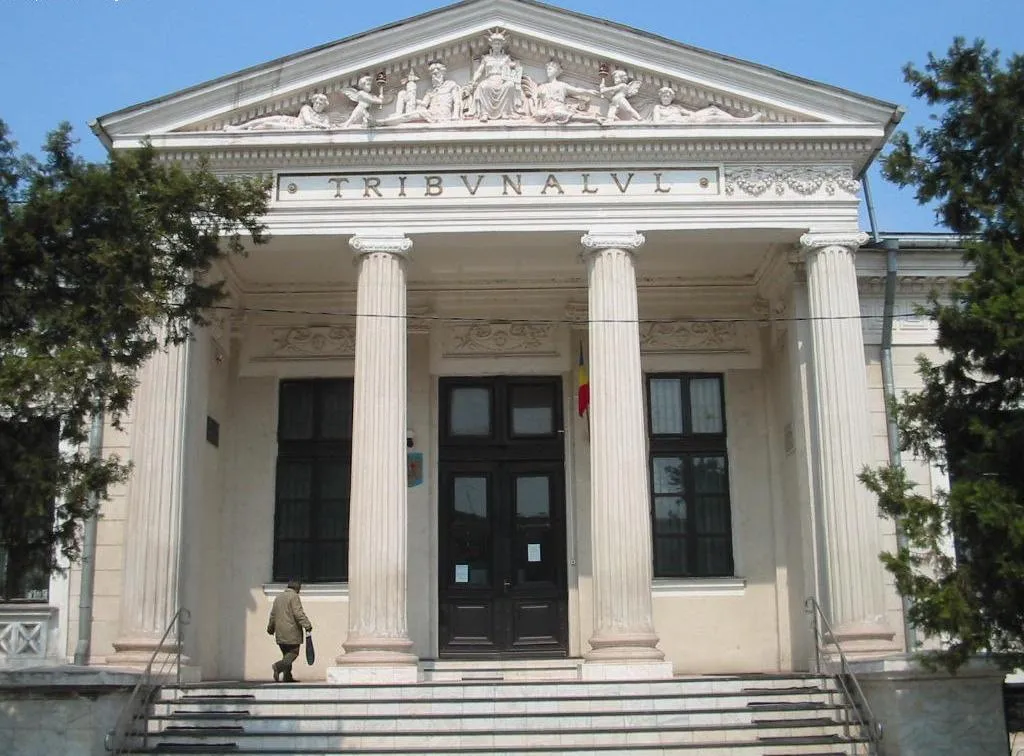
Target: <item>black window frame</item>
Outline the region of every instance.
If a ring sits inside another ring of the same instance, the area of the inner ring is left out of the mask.
[[[655,578],[706,578],[735,576],[733,545],[732,503],[730,493],[730,468],[727,443],[728,433],[725,409],[725,381],[722,373],[658,372],[645,374],[646,415],[648,446],[648,477],[650,489],[650,510],[652,541],[652,569]],[[726,529],[724,533],[710,534],[698,532],[698,519],[695,515],[695,487],[693,460],[701,457],[721,457],[724,461],[724,517]],[[660,457],[676,457],[683,460],[681,487],[683,492],[688,492],[686,525],[684,531],[659,533],[655,506],[660,495],[655,490],[654,460]],[[722,425],[720,433],[693,433],[692,428],[690,385],[693,380],[717,379],[719,386],[719,396]],[[654,433],[654,421],[651,388],[653,380],[678,380],[680,385],[681,433]],[[699,559],[698,541],[702,538],[723,538],[727,550],[721,570],[704,570]],[[680,564],[677,569],[665,569],[663,560],[659,558],[659,539],[667,541],[678,540],[684,543],[685,564]]]
[[[307,583],[344,583],[348,581],[348,566],[351,490],[353,383],[351,378],[308,378],[280,380],[278,392],[277,452],[274,495],[275,501],[272,578],[274,582],[284,582],[294,579]],[[297,463],[310,465],[310,488],[305,537],[286,535],[284,518],[287,507],[282,506],[282,466]],[[285,392],[297,388],[309,391],[313,402],[311,432],[308,438],[287,438],[282,436],[286,410]],[[335,505],[335,500],[323,496],[321,485],[326,471],[335,464],[344,467],[344,493],[339,535],[324,537],[324,528],[317,526],[331,514],[327,508]],[[325,437],[323,431],[324,403],[331,390],[342,386],[347,393],[349,426],[343,437]],[[338,570],[324,569],[317,556],[330,549]],[[283,547],[286,543],[295,548],[293,560],[287,560]]]

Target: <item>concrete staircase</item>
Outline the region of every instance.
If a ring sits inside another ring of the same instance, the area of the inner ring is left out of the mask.
[[[573,662],[533,663],[531,670],[484,663],[426,665],[423,682],[415,685],[334,686],[325,684],[209,683],[163,688],[150,708],[145,734],[138,732],[132,753],[341,755],[454,754],[586,754],[683,754],[690,756],[846,756],[871,753],[865,738],[850,721],[851,714],[829,678],[813,675],[750,675],[678,678],[663,681],[581,682]]]

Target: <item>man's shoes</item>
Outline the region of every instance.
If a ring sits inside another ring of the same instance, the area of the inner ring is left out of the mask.
[[[289,674],[289,675],[285,676],[283,681],[286,683],[295,683],[299,682],[298,680]]]
[[[281,672],[278,667],[277,663],[274,663],[272,666],[274,682],[280,682]]]

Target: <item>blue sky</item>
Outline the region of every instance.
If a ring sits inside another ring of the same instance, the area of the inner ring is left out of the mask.
[[[104,151],[86,125],[97,116],[250,66],[451,4],[440,0],[392,0],[386,3],[351,0],[0,0],[0,26],[5,44],[0,45],[0,118],[6,121],[23,150],[35,152],[47,132],[61,120],[70,120],[81,141],[80,152],[89,159],[101,159]],[[900,69],[908,61],[924,65],[928,51],[945,52],[954,36],[979,37],[1006,53],[1024,51],[1024,0],[718,0],[550,0],[553,5],[618,22],[686,43],[903,105],[908,111],[902,126],[913,127],[928,118],[923,105],[912,99]],[[911,193],[885,184],[875,169],[870,177],[879,225],[882,230],[925,231],[935,229],[932,210],[918,207]]]

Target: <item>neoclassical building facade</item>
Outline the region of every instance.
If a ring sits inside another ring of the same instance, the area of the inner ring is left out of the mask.
[[[862,467],[888,458],[879,362],[886,254],[859,226],[860,179],[901,118],[895,105],[527,0],[470,0],[100,117],[93,128],[110,150],[134,149],[146,138],[168,159],[190,167],[205,159],[222,176],[261,174],[273,179],[267,243],[216,267],[229,295],[190,344],[159,354],[145,367],[125,431],[106,430],[105,448],[134,462],[133,479],[106,503],[98,526],[89,664],[119,666],[145,664],[180,606],[193,612],[183,640],[186,663],[205,679],[266,679],[277,651],[264,632],[270,603],[290,578],[300,579],[320,654],[312,676],[332,680],[415,680],[425,660],[581,658],[585,678],[804,670],[815,656],[804,599],[816,597],[849,654],[861,659],[893,658],[907,648],[900,601],[877,558],[896,538],[855,476]],[[894,357],[897,388],[914,387],[914,357],[932,350],[934,331],[913,309],[933,285],[961,273],[959,257],[937,238],[904,236],[895,298]],[[79,636],[80,578],[75,569],[50,599],[49,655],[71,657]],[[933,470],[913,468],[925,490],[939,482]]]

